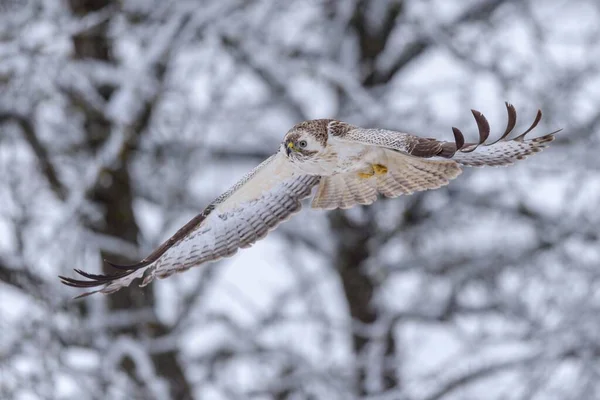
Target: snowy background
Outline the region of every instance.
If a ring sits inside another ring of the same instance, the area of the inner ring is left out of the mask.
[[[296,0],[1,0],[0,5],[0,399],[366,399],[370,400],[525,399],[600,399],[600,33],[600,4],[595,0]],[[513,102],[519,114],[518,130],[528,125],[540,107],[545,117],[533,136],[564,127],[554,144],[543,153],[507,169],[469,169],[448,187],[341,212],[305,210],[257,245],[229,259],[139,288],[73,301],[79,291],[60,285],[57,275],[73,276],[72,267],[101,273],[103,256],[120,263],[141,259],[247,171],[276,150],[283,135],[295,123],[310,118],[335,117],[361,126],[399,129],[428,137],[452,139],[451,125],[460,127],[473,141],[477,131],[469,109],[479,109],[489,118],[493,135],[500,135],[507,123],[503,101]]]

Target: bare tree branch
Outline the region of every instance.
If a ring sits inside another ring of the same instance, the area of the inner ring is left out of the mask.
[[[35,131],[34,125],[29,117],[14,112],[4,111],[0,111],[0,123],[13,122],[17,124],[20,128],[26,141],[34,153],[40,166],[41,171],[47,180],[50,188],[60,200],[65,200],[67,195],[66,190],[60,181],[55,168],[50,159],[46,146],[41,143]]]

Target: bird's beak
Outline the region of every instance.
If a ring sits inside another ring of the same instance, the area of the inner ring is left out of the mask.
[[[286,148],[286,154],[289,156],[292,151],[296,151],[296,149],[293,142],[292,143],[291,141],[287,143]]]

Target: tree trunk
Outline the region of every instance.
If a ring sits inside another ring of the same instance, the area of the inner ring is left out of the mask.
[[[121,152],[119,162],[103,172],[97,183],[88,194],[89,199],[104,211],[104,219],[99,223],[87,223],[89,228],[104,235],[116,237],[137,245],[139,230],[133,211],[133,196],[129,165],[131,149],[135,147],[145,127],[151,107],[148,103],[146,112],[141,113],[130,142]],[[91,29],[73,36],[74,57],[81,59],[92,59],[108,63],[114,62],[111,56],[111,39],[107,37],[109,20]],[[152,358],[157,375],[168,381],[172,398],[181,399],[193,399],[192,391],[174,350],[159,354],[154,354]],[[152,285],[142,289],[133,286],[130,290],[122,290],[105,298],[111,310],[154,308],[154,298]],[[82,110],[89,148],[92,153],[98,150],[110,136],[112,125],[104,116],[83,106]],[[119,7],[119,1],[93,0],[68,0],[74,14],[81,17],[106,7]],[[167,333],[169,328],[155,323],[128,327],[117,333],[138,336],[142,333],[156,337]],[[121,365],[135,380],[135,361],[123,358]],[[98,87],[97,91],[105,100],[109,101],[116,88],[110,87]],[[137,260],[124,259],[121,255],[104,253],[101,256],[119,263],[129,263]],[[104,272],[115,273],[107,265]]]
[[[370,258],[369,239],[377,233],[372,217],[361,223],[353,222],[344,211],[334,211],[330,217],[330,227],[333,234],[338,240],[334,264],[340,276],[352,321],[368,326],[376,322],[381,316],[373,301],[377,290],[377,284],[366,270],[366,261]],[[369,23],[368,13],[373,4],[367,1],[361,0],[357,2],[350,22],[356,35],[359,46],[361,71],[363,77],[362,86],[369,87],[382,83],[377,80],[376,62],[379,55],[385,48],[397,18],[403,11],[402,1],[388,3],[385,17],[377,24]],[[386,336],[381,366],[369,372],[371,366],[358,362],[356,372],[356,390],[360,397],[371,393],[371,382],[378,382],[374,385],[383,391],[399,387],[395,366],[389,364],[386,360],[394,359],[397,351],[393,332],[389,332]],[[353,349],[356,358],[360,361],[369,350],[371,345],[381,346],[381,343],[374,343],[372,339],[353,331]]]
[[[365,327],[374,323],[381,317],[373,302],[373,298],[377,288],[377,284],[367,272],[366,263],[370,254],[368,246],[370,237],[374,236],[375,226],[372,217],[361,223],[354,222],[342,211],[331,212],[330,225],[334,236],[338,239],[334,262],[335,267],[340,276],[352,321],[356,321]],[[388,334],[384,344],[384,352],[380,367],[373,369],[381,372],[379,376],[369,375],[369,369],[375,366],[357,362],[356,377],[356,391],[361,397],[370,394],[370,378],[377,381],[377,385],[383,391],[396,388],[398,384],[395,367],[388,364],[386,360],[394,357],[396,349],[393,334]],[[365,355],[370,350],[369,345],[374,344],[371,339],[353,330],[353,350],[358,361],[366,359]]]

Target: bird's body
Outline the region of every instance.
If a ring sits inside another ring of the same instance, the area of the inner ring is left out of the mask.
[[[368,146],[356,143],[345,143],[333,136],[328,144],[332,153],[336,154],[336,165],[332,175],[342,173],[359,172],[369,168],[371,165],[380,163],[385,156],[385,149],[380,147]]]
[[[311,206],[322,209],[349,208],[358,204],[367,205],[373,203],[379,196],[394,197],[443,186],[461,173],[461,166],[507,165],[539,151],[554,139],[554,132],[531,140],[524,140],[525,135],[537,125],[541,117],[540,111],[533,124],[526,132],[511,140],[506,139],[516,124],[516,111],[507,103],[509,119],[505,132],[495,143],[485,144],[490,128],[482,114],[473,111],[479,130],[480,138],[477,143],[465,143],[461,132],[453,127],[455,142],[447,142],[424,138],[405,133],[380,129],[365,129],[332,119],[306,121],[296,125],[287,133],[278,151],[246,175],[152,253],[137,264],[125,265],[108,264],[121,271],[112,275],[97,275],[75,270],[89,280],[78,280],[61,276],[62,281],[69,286],[100,289],[85,294],[98,292],[111,293],[129,285],[134,279],[143,278],[142,287],[156,278],[163,278],[199,265],[233,255],[240,248],[247,248],[301,209],[301,199],[310,196],[316,186]]]
[[[366,168],[372,163],[383,156],[383,149],[376,147],[353,143],[345,144],[333,136],[329,139],[325,149],[322,154],[318,159],[311,159],[304,161],[290,160],[294,167],[307,174],[325,176],[331,176],[337,174],[355,171],[359,171]]]

